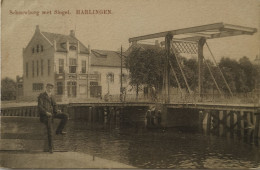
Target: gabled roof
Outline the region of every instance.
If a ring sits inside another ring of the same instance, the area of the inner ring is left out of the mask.
[[[81,43],[76,37],[69,35],[58,34],[54,33],[46,32],[40,32],[52,43],[53,43],[55,39],[57,45],[56,46],[58,52],[66,52],[66,42],[68,41],[70,44],[77,45],[78,41],[79,41],[79,43],[80,53],[90,54],[89,53],[89,51],[87,47],[85,47],[83,43]]]
[[[121,57],[120,52],[115,51],[101,50],[100,50],[95,49],[91,50],[91,66],[95,66],[112,67],[121,67]],[[124,61],[123,63],[123,68],[124,66]]]

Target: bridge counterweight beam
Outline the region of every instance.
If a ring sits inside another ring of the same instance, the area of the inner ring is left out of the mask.
[[[198,43],[198,86],[199,100],[202,101],[203,95],[202,96],[203,92],[203,78],[204,74],[203,67],[203,47],[206,42],[206,39],[205,38],[201,38]]]
[[[164,75],[165,79],[165,103],[169,103],[170,101],[169,86],[170,86],[169,73],[170,69],[169,64],[170,53],[170,49],[173,37],[173,35],[169,33],[165,36],[165,40],[166,56],[165,71],[165,77]]]

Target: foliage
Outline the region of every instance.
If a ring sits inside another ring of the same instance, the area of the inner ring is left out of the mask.
[[[158,87],[158,82],[162,82],[163,69],[164,69],[163,65],[163,61],[162,57],[164,56],[162,51],[156,49],[142,50],[140,49],[142,48],[134,48],[132,52],[127,56],[125,62],[126,66],[129,70],[130,74],[130,85],[137,87],[140,85],[148,85],[146,86],[151,87],[153,86]]]
[[[16,82],[13,80],[7,77],[1,80],[1,99],[2,101],[7,100],[15,100],[16,98]]]
[[[243,57],[238,61],[223,57],[220,62],[219,65],[222,70],[225,77],[232,91],[235,92],[241,93],[242,92],[247,93],[245,92],[250,92],[254,89],[256,81],[258,76],[260,76],[258,70],[257,72],[257,68],[253,66],[253,65],[247,57]],[[225,85],[222,85],[223,89],[228,90],[223,86]]]
[[[211,75],[212,73],[221,91],[222,91],[228,94],[228,89],[223,78],[219,69],[220,68],[230,88],[233,93],[244,93],[251,92],[255,87],[257,79],[259,79],[260,75],[259,66],[254,66],[247,57],[243,57],[237,61],[226,57],[222,57],[218,65],[219,67],[209,60],[204,61],[203,72],[204,72],[203,83],[203,88],[207,90],[212,89],[216,89],[215,84]],[[126,65],[129,70],[130,74],[130,84],[136,87],[140,87],[140,85],[146,85],[149,87],[154,86],[161,90],[163,83],[163,75],[166,61],[165,56],[166,54],[164,50],[149,49],[145,50],[141,50],[141,48],[135,48],[126,58]],[[198,63],[196,58],[188,59],[179,55],[178,54],[178,59],[183,70],[186,78],[189,85],[192,90],[196,91],[198,86]],[[169,59],[176,73],[178,79],[182,88],[187,88],[183,77],[180,69],[177,63],[176,57],[172,54]],[[170,66],[170,84],[174,87],[178,88],[178,84]],[[206,61],[211,70],[211,73],[205,63]]]

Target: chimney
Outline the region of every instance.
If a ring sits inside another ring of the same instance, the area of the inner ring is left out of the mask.
[[[40,32],[39,25],[36,25],[35,33],[36,32]]]
[[[161,41],[163,42],[160,42],[161,47],[165,46],[165,41]]]
[[[160,45],[158,40],[155,40],[155,46],[158,46],[159,48]]]
[[[70,30],[70,36],[75,37],[75,31],[74,30]]]
[[[66,41],[66,49],[68,53],[69,50],[69,41]]]

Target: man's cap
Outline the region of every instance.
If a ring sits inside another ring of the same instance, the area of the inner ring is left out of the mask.
[[[47,83],[46,86],[46,87],[51,86],[49,87],[53,87],[55,86],[51,83]]]

